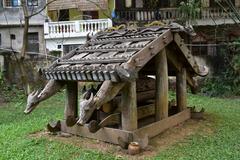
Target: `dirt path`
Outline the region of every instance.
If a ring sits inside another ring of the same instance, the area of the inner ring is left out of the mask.
[[[213,122],[210,118],[210,116],[207,116],[206,120],[189,120],[184,123],[178,125],[151,139],[148,147],[141,153],[139,155],[133,156],[128,155],[126,150],[121,149],[119,146],[108,143],[106,143],[96,140],[79,137],[75,136],[59,135],[50,135],[49,132],[44,131],[35,133],[30,136],[34,138],[47,137],[51,142],[52,140],[56,141],[60,141],[67,144],[71,144],[76,146],[77,147],[81,148],[94,150],[105,153],[109,153],[114,155],[117,157],[121,157],[129,159],[136,159],[140,160],[146,158],[154,157],[162,151],[172,146],[178,142],[180,142],[184,143],[184,141],[187,137],[196,133],[204,134],[212,134],[213,132],[212,128]]]

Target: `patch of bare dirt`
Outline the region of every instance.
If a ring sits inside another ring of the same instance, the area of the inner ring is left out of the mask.
[[[51,141],[59,141],[63,143],[74,145],[80,148],[95,150],[100,152],[113,154],[117,157],[121,157],[134,160],[135,159],[139,160],[156,156],[158,154],[162,151],[166,149],[179,142],[184,144],[187,137],[196,134],[209,135],[213,133],[213,119],[211,119],[211,116],[205,115],[205,120],[193,120],[191,119],[185,122],[167,130],[161,134],[151,139],[148,147],[139,154],[134,156],[128,155],[126,150],[121,149],[118,145],[115,145],[96,140],[68,135],[70,134],[61,134],[53,135],[48,132],[44,131],[31,134],[30,136],[34,138],[47,137]]]

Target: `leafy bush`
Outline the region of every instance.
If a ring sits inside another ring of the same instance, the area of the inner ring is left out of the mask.
[[[0,80],[0,99],[1,97],[0,101],[9,102],[16,102],[21,101],[26,98],[24,92],[24,90],[22,89],[18,89],[20,88],[15,85],[12,85],[8,84],[3,78],[1,79]]]
[[[49,54],[54,56],[59,57],[61,56],[61,51],[55,50],[51,51],[50,50]]]
[[[218,68],[220,66],[222,67],[216,71],[211,77],[205,79],[204,84],[204,88],[202,88],[202,92],[210,96],[240,96],[240,44],[240,39],[238,39],[232,44],[226,48],[221,50],[219,53],[217,58],[219,59],[223,58],[224,60],[224,64],[217,64]]]
[[[190,0],[186,2],[182,1],[180,4],[179,8],[178,8],[180,12],[182,15],[182,16],[181,20],[185,22],[188,25],[192,25],[190,24],[196,23],[196,19],[200,16],[199,15],[201,9],[200,2],[199,0]]]

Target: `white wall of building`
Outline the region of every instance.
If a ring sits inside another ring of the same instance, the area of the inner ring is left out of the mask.
[[[17,27],[11,26],[3,26],[5,27],[0,27],[1,41],[2,43],[0,47],[3,48],[12,48],[17,51],[20,51],[22,46],[23,32],[23,27],[21,26],[15,26]],[[43,26],[30,26],[29,29],[29,33],[38,33],[39,45],[39,52],[41,53],[45,53],[45,47],[43,30]],[[15,35],[15,39],[13,40],[10,39],[10,35],[12,34]]]
[[[46,50],[49,51],[63,51],[63,47],[61,46],[66,45],[80,45],[85,43],[86,41],[86,37],[75,37],[71,38],[70,37],[66,38],[62,38],[52,39],[47,39],[45,40],[46,46]],[[60,47],[62,48],[59,48]]]

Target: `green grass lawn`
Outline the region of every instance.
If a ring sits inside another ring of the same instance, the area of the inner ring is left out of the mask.
[[[39,107],[32,114],[27,116],[22,113],[25,107],[25,100],[16,101],[6,104],[0,107],[0,160],[17,159],[29,159],[33,160],[38,159],[64,159],[116,159],[112,154],[105,154],[95,150],[86,150],[73,145],[63,143],[56,141],[51,141],[46,138],[31,138],[30,134],[44,129],[49,120],[62,119],[64,110],[64,95],[62,93],[39,105]],[[189,95],[188,102],[190,106],[204,107],[206,111],[214,120],[213,133],[209,135],[199,134],[197,133],[191,136],[190,136],[158,154],[154,159],[207,159],[211,160],[216,159],[240,159],[240,99],[227,99],[211,98],[194,95]]]

